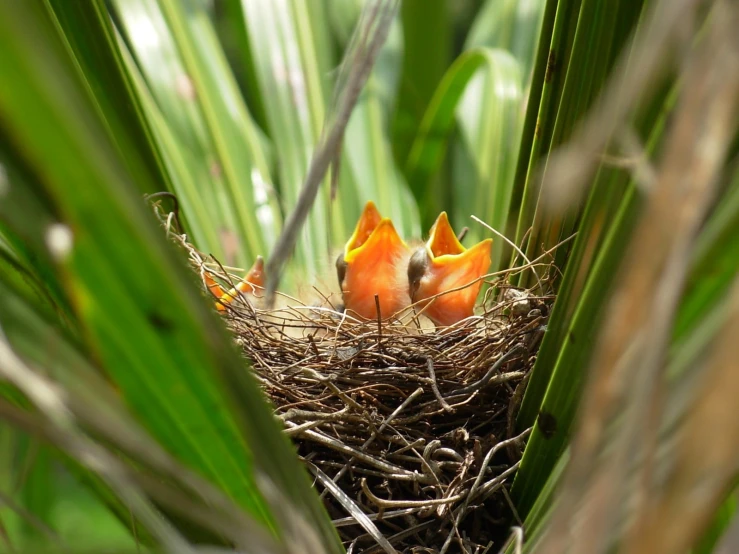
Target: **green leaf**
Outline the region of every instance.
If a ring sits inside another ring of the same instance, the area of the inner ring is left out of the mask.
[[[563,279],[517,420],[520,429],[536,424],[526,449],[514,489],[519,501],[518,508],[525,514],[539,488],[568,443],[596,336],[593,330],[599,329],[612,285],[641,206],[641,197],[632,178],[624,170],[601,165],[589,194]],[[646,153],[651,154],[657,151],[663,137],[666,120],[675,101],[677,88],[667,91],[662,104],[645,113],[637,128],[650,135],[646,145]]]
[[[512,56],[501,50],[492,50],[490,63],[469,82],[457,108],[457,118],[459,125],[459,138],[454,170],[455,195],[454,210],[456,221],[469,222],[469,215],[475,215],[500,232],[507,236],[509,212],[522,123],[522,103],[521,78],[519,64]],[[493,243],[491,273],[500,270],[504,248],[508,249],[504,242],[496,239]],[[474,243],[489,235],[480,225],[470,225],[469,241]]]
[[[347,212],[347,228],[351,229],[359,216],[359,211],[369,199],[374,201],[383,215],[391,218],[398,231],[406,237],[418,237],[421,233],[417,204],[401,172],[396,165],[392,151],[388,144],[388,129],[400,67],[402,63],[402,48],[399,24],[397,20],[391,27],[387,41],[380,51],[374,68],[352,114],[346,130],[345,141],[352,148],[345,148],[343,154],[344,170],[351,170],[351,183],[342,183],[342,210]],[[350,194],[354,197],[351,201],[347,201]]]
[[[424,0],[404,0],[401,5],[400,15],[402,26],[404,49],[403,61],[396,107],[392,125],[392,141],[395,158],[400,161],[406,160],[422,128],[423,121],[431,107],[433,99],[444,75],[453,56],[453,38],[449,21],[453,16],[454,12],[452,4],[445,2],[428,2]],[[433,221],[433,216],[423,209],[426,199],[424,195],[427,191],[419,190],[413,186],[413,179],[410,173],[406,171],[406,175],[416,199],[421,206],[424,216],[424,229],[428,228]]]
[[[439,169],[452,128],[460,101],[477,71],[485,66],[496,94],[495,99],[485,103],[490,110],[486,124],[477,129],[479,135],[469,138],[481,156],[490,155],[490,151],[506,151],[501,135],[505,130],[516,129],[516,116],[502,108],[498,112],[496,106],[510,107],[517,104],[516,99],[520,92],[517,85],[518,77],[516,62],[506,52],[479,48],[464,53],[457,59],[444,76],[430,103],[410,152],[406,167],[406,173],[415,196],[424,198],[421,208],[425,215],[433,214],[439,207],[439,198],[428,192],[433,188],[432,180]],[[472,211],[467,211],[466,215],[473,213],[484,218],[496,208],[489,201],[481,205],[475,203],[479,198],[506,194],[506,175],[500,176],[494,172],[490,163],[486,163],[486,169],[480,173],[486,178],[486,186],[477,188],[475,198],[464,200],[466,207],[476,206]],[[470,188],[460,190],[458,200],[471,192]],[[498,131],[492,127],[496,122],[505,128]],[[492,179],[497,188],[493,189],[488,181]],[[501,152],[496,160],[506,159]],[[481,214],[480,208],[487,209],[486,213]],[[497,104],[494,100],[501,100],[503,104]],[[478,92],[474,98],[482,97]],[[482,134],[486,140],[482,141]]]
[[[507,50],[516,60],[521,68],[522,88],[526,89],[530,83],[546,0],[487,0],[476,16],[467,36],[466,43],[466,48],[482,46]]]
[[[617,264],[627,245],[637,212],[638,203],[633,191],[624,200],[600,252],[596,256],[590,275],[586,280],[573,313],[567,313],[565,306],[556,301],[545,338],[548,349],[543,342],[532,373],[524,404],[519,415],[518,424],[523,425],[536,423],[525,450],[521,465],[512,489],[519,513],[525,518],[543,484],[569,441],[596,335],[593,330],[599,328]],[[563,279],[563,286],[580,287],[576,280],[581,269],[573,263]],[[578,237],[584,254],[587,247],[587,228]]]
[[[340,551],[338,542],[286,438],[280,432],[261,394],[215,314],[197,291],[193,276],[138,196],[137,191],[75,79],[43,22],[26,4],[3,0],[0,22],[0,62],[11,85],[0,89],[0,109],[4,135],[17,144],[29,165],[44,171],[43,187],[61,215],[63,225],[45,231],[53,233],[50,252],[59,265],[87,344],[139,420],[170,452],[217,485],[255,517],[282,536],[285,520],[276,521],[262,497],[254,479],[258,467],[287,504],[311,524],[327,550]],[[248,449],[247,441],[259,448]]]
[[[167,0],[113,1],[132,52],[140,68],[153,101],[143,103],[158,140],[172,180],[173,191],[177,194],[195,231],[194,240],[198,247],[219,257],[225,263],[250,267],[257,255],[265,255],[276,238],[281,219],[260,134],[247,111],[207,14],[200,3],[194,3],[186,10],[180,3]],[[144,81],[139,80],[138,92],[142,96]],[[136,70],[129,61],[128,70],[132,75]]]
[[[43,0],[70,54],[74,59],[78,74],[95,105],[99,117],[104,120],[110,139],[116,143],[119,150],[125,157],[127,167],[142,192],[151,193],[169,186],[169,179],[152,133],[117,46],[116,36],[104,2],[100,0],[92,0],[88,2],[69,2],[62,0]]]
[[[548,330],[538,356],[518,421],[522,428],[536,422],[511,493],[517,498],[518,511],[525,514],[557,459],[567,446],[595,338],[592,330],[599,328],[610,289],[641,202],[631,188],[622,201],[620,211],[602,243],[595,241],[600,252],[591,266],[586,256],[578,258],[580,252],[587,253],[587,230],[602,226],[602,220],[595,219],[592,227],[583,222],[572,257],[580,263],[569,265],[563,281],[563,289],[568,291],[568,297],[558,297]],[[677,381],[692,368],[714,338],[721,324],[725,294],[739,272],[739,253],[736,240],[736,226],[739,221],[739,172],[735,172],[724,191],[724,201],[717,204],[697,240],[690,279],[679,308],[669,351],[670,359],[667,374],[671,381]],[[665,111],[653,127],[653,136],[647,148],[648,152],[655,152],[669,112]],[[602,206],[594,188],[588,207]],[[567,313],[564,298],[569,298],[574,312],[571,317]],[[587,279],[581,293],[575,288],[577,281]],[[674,103],[674,93],[665,100],[668,107]],[[579,275],[592,267],[589,277]]]
[[[686,340],[697,320],[701,319],[718,302],[725,298],[738,269],[736,261],[739,257],[739,193],[739,170],[737,170],[728,182],[714,213],[703,229],[696,245],[696,259],[686,287],[685,296],[677,314],[673,337],[676,342]]]
[[[0,271],[0,327],[3,339],[8,341],[18,356],[34,367],[43,368],[46,377],[50,378],[69,395],[82,398],[86,409],[95,412],[100,422],[107,421],[110,413],[121,407],[110,388],[85,359],[82,345],[62,326],[53,312],[44,309],[32,296],[28,296],[8,272]],[[13,487],[20,492],[19,502],[36,518],[45,524],[45,532],[41,534],[39,524],[30,525],[24,517],[24,534],[33,540],[37,547],[60,538],[67,543],[61,528],[60,511],[70,498],[80,492],[69,480],[70,476],[54,463],[60,460],[68,470],[86,483],[88,488],[119,518],[125,529],[131,526],[131,514],[129,508],[118,499],[102,480],[75,460],[48,445],[49,436],[42,433],[34,437],[18,430],[18,439],[7,451],[13,451],[18,466],[15,470]],[[14,405],[28,410],[31,404],[16,387],[8,385],[0,387],[0,394]],[[113,517],[102,504],[97,504],[94,514],[80,507],[76,517],[88,517],[99,523],[115,524]],[[138,539],[151,544],[152,540],[144,529],[138,529]],[[49,530],[57,533],[60,537],[48,537]]]
[[[735,520],[737,511],[737,502],[736,493],[734,491],[720,507],[716,514],[710,526],[693,550],[693,554],[709,554],[716,552],[716,548],[725,532]]]
[[[598,169],[578,227],[578,235],[570,252],[567,266],[534,369],[534,376],[530,381],[517,421],[521,429],[534,424],[559,357],[569,349],[585,358],[589,355],[578,343],[577,337],[589,336],[598,318],[598,310],[592,309],[586,319],[576,326],[572,320],[580,306],[594,305],[592,301],[583,297],[586,284],[593,275],[595,265],[600,256],[611,256],[611,264],[604,267],[604,273],[592,290],[595,298],[605,299],[610,286],[614,262],[619,259],[628,237],[628,230],[622,230],[619,238],[607,240],[619,251],[609,254],[603,253],[608,233],[614,233],[617,225],[630,225],[640,203],[640,196],[633,189],[634,183],[629,172],[604,163]],[[646,152],[655,153],[663,140],[664,127],[675,103],[679,87],[668,86],[657,95],[658,100],[648,107],[635,123],[635,127],[646,136]],[[570,377],[563,377],[565,384]]]
[[[549,49],[545,61],[544,50],[540,45],[537,64],[547,63],[540,90],[541,68],[535,77],[532,94],[540,94],[539,102],[530,104],[529,110],[534,110],[538,113],[534,129],[528,122],[523,140],[531,144],[527,166],[521,157],[514,182],[524,187],[515,242],[520,245],[529,228],[534,227],[523,248],[529,260],[533,259],[573,234],[580,210],[573,206],[565,216],[548,216],[539,204],[538,170],[540,162],[545,164],[548,153],[568,139],[577,123],[587,111],[603,85],[617,57],[639,19],[642,3],[620,1],[607,3],[590,0],[564,0],[558,3]],[[569,249],[567,245],[555,252],[555,263],[562,270]],[[533,285],[532,275],[522,273],[518,285]],[[546,26],[551,12],[545,15]],[[542,179],[547,179],[545,170]],[[533,115],[526,117],[529,122]]]
[[[0,136],[0,194],[3,198],[0,202],[0,237],[3,243],[0,253],[1,264],[0,269],[15,278],[25,282],[27,287],[44,304],[64,318],[71,324],[72,315],[69,300],[55,271],[54,264],[45,246],[46,238],[43,231],[51,224],[58,220],[55,210],[43,193],[33,185],[34,176],[32,170],[12,155],[17,154]],[[28,226],[28,220],[37,222],[36,226]]]

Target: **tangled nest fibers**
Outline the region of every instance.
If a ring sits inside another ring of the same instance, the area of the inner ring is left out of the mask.
[[[420,330],[417,320],[401,323],[358,322],[333,309],[306,306],[294,299],[285,307],[265,311],[237,298],[223,315],[276,408],[275,412],[312,475],[343,542],[350,552],[380,552],[392,548],[404,552],[485,552],[502,547],[512,525],[520,524],[507,491],[518,466],[528,430],[518,433],[513,422],[545,327],[550,299],[505,285],[510,273],[493,276],[483,304],[483,314],[442,330]],[[173,234],[187,251],[195,268],[227,283],[238,281],[239,277],[228,275],[218,263],[195,250],[181,234]],[[531,264],[514,271],[531,270]]]

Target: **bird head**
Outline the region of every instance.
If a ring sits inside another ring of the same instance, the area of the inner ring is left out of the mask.
[[[365,319],[376,319],[378,314],[374,295],[378,295],[381,316],[384,320],[396,314],[410,304],[404,273],[410,251],[396,231],[390,219],[382,217],[373,203],[368,201],[361,215],[353,234],[345,246],[343,253],[339,255],[336,262],[337,276],[341,287],[345,308],[350,314]]]
[[[451,325],[473,314],[473,309],[482,284],[481,278],[488,270],[491,262],[490,249],[493,239],[486,239],[468,249],[460,243],[449,223],[446,212],[442,212],[432,227],[429,238],[425,245],[415,250],[410,259],[407,272],[409,287],[409,296],[419,309],[437,325],[442,326]]]

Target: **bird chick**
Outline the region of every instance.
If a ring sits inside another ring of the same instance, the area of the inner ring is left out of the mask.
[[[410,305],[405,271],[410,255],[410,250],[397,233],[390,219],[381,217],[374,203],[370,201],[365,206],[353,234],[336,260],[337,275],[341,289],[345,308],[350,315],[363,319],[376,319],[378,316],[375,295],[379,298],[380,318],[397,317],[398,313]]]
[[[486,239],[468,249],[462,246],[450,225],[446,212],[442,212],[432,227],[427,243],[414,251],[407,266],[407,276],[409,287],[409,296],[418,309],[438,326],[448,326],[472,315],[474,306],[482,284],[479,278],[487,272],[491,263],[490,249],[493,239]]]
[[[204,281],[209,290],[217,300],[216,307],[219,312],[223,312],[234,300],[242,295],[249,302],[254,305],[261,296],[265,285],[264,260],[258,255],[253,265],[244,278],[233,288],[226,292],[207,272],[203,274]]]

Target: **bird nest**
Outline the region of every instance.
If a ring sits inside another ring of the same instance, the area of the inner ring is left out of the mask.
[[[313,475],[343,541],[356,552],[382,551],[363,518],[367,518],[398,551],[421,546],[438,553],[445,543],[459,544],[454,551],[481,552],[491,543],[501,543],[509,529],[514,511],[506,490],[517,470],[526,433],[516,433],[514,421],[545,318],[544,299],[526,298],[532,308],[518,316],[511,313],[511,301],[491,302],[491,309],[483,315],[442,331],[423,333],[411,324],[376,325],[349,321],[342,314],[286,309],[274,314],[235,305],[225,317],[254,368],[263,387],[275,405],[275,412]],[[305,329],[303,337],[287,331],[287,327]]]
[[[413,317],[391,323],[356,321],[326,301],[322,307],[306,305],[293,298],[283,301],[281,307],[266,310],[240,296],[221,313],[258,378],[309,471],[344,544],[352,552],[402,551],[407,552],[486,552],[494,545],[501,547],[517,517],[507,491],[520,462],[523,446],[529,430],[517,431],[514,420],[545,326],[551,299],[506,285],[512,272],[491,276],[480,314],[444,329],[429,329]],[[226,284],[238,281],[211,258],[202,255],[187,242],[185,235],[175,235],[188,252],[193,266]]]

